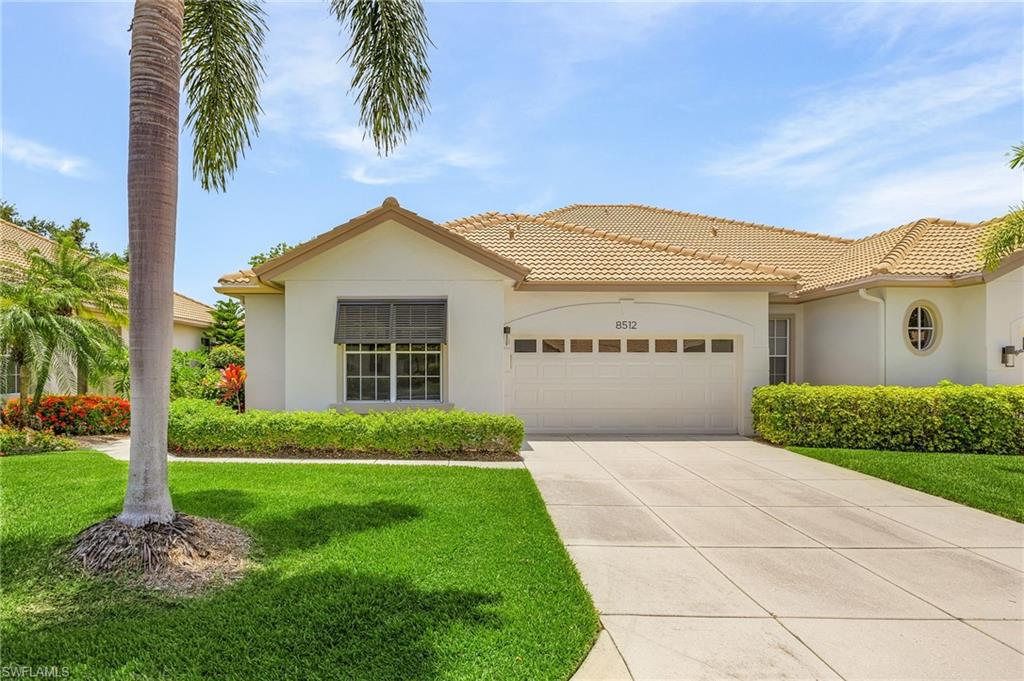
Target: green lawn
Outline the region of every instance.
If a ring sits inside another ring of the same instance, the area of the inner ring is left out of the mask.
[[[582,660],[598,632],[597,614],[547,515],[537,489],[526,471],[427,466],[170,463],[171,489],[178,511],[218,518],[249,530],[256,544],[260,566],[237,584],[192,600],[147,594],[70,573],[59,554],[79,529],[118,512],[128,466],[93,451],[0,458],[0,548],[3,558],[0,580],[0,629],[4,665],[68,666],[73,678],[195,678],[213,675],[226,678],[467,679],[567,679]]]
[[[941,453],[923,453],[795,447],[789,447],[792,451],[996,514],[1024,523],[1024,456]]]

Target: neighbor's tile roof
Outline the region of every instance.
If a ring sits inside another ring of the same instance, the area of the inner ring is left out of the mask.
[[[544,282],[631,282],[685,283],[766,282],[784,283],[796,281],[796,273],[779,267],[741,259],[686,246],[549,218],[517,214],[490,213],[445,223],[441,225],[475,243],[530,269],[525,281]]]
[[[22,251],[35,248],[44,254],[51,254],[57,246],[55,242],[43,236],[27,230],[6,221],[0,220],[0,260],[24,264],[25,260]],[[212,323],[211,307],[199,301],[174,292],[174,320],[182,323],[198,325],[208,325]]]

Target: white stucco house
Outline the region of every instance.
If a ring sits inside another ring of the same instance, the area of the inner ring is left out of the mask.
[[[183,350],[195,350],[202,346],[203,333],[212,325],[212,308],[204,303],[175,292],[173,307],[173,347]],[[46,257],[53,253],[57,246],[56,242],[7,221],[0,220],[0,261],[11,262],[22,265],[26,264],[25,252],[35,248]],[[0,399],[17,394],[19,389],[17,366],[0,366]],[[48,390],[55,392],[66,391],[75,384],[74,370],[70,368],[63,372],[63,380],[52,379],[48,384]],[[121,332],[127,340],[127,328]]]
[[[1003,346],[1021,347],[1024,326],[1024,253],[1013,254],[996,272],[982,273],[977,253],[990,223],[970,224],[928,218],[854,240],[637,205],[573,205],[537,215],[485,213],[437,225],[388,199],[380,206],[333,229],[254,269],[224,275],[215,290],[244,301],[247,323],[247,402],[251,408],[279,410],[380,409],[436,406],[518,414],[531,432],[598,432],[751,433],[750,397],[753,387],[774,382],[928,385],[945,378],[959,383],[1016,384],[1024,383],[1024,362],[1004,366]]]

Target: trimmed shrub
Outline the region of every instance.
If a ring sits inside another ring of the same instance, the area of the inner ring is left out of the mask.
[[[193,351],[184,351],[173,349],[171,359],[170,399],[174,400],[181,398],[199,398],[211,400],[217,400],[220,396],[221,392],[218,386],[220,379],[220,372],[207,364],[209,358],[205,352],[197,350]]]
[[[943,381],[937,386],[920,388],[888,386],[869,387],[853,386],[818,386],[785,384],[754,389],[752,406],[755,430],[766,440],[775,444],[814,447],[929,452],[957,452],[999,454],[1024,454],[1024,386],[965,386]]]
[[[130,406],[128,401],[120,397],[93,395],[51,395],[43,397],[29,425],[36,430],[51,430],[57,434],[88,435],[119,433],[128,432],[130,424]],[[20,422],[22,405],[17,397],[7,402],[3,409],[3,422],[10,424]]]
[[[216,369],[223,369],[231,365],[245,366],[245,351],[234,345],[226,344],[216,346],[210,349],[207,358],[207,366]]]
[[[204,454],[238,454],[256,456],[291,455],[350,456],[356,457],[383,456],[438,458],[467,455],[490,455],[508,458],[517,456],[524,437],[524,425],[516,416],[437,410],[408,410],[389,412],[375,412],[364,415],[332,411],[318,412],[275,412],[255,410],[239,414],[229,407],[201,400],[182,400],[171,403],[168,439],[171,451]]]
[[[76,442],[69,438],[56,436],[51,431],[36,431],[25,429],[19,429],[0,426],[0,456],[19,454],[26,454],[55,451],[66,451],[79,448]]]

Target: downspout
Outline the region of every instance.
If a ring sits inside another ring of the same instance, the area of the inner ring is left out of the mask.
[[[886,354],[886,326],[885,299],[869,294],[866,288],[859,288],[858,293],[859,297],[867,301],[878,304],[878,325],[880,330],[878,344],[878,348],[880,376],[880,385],[887,385]]]

